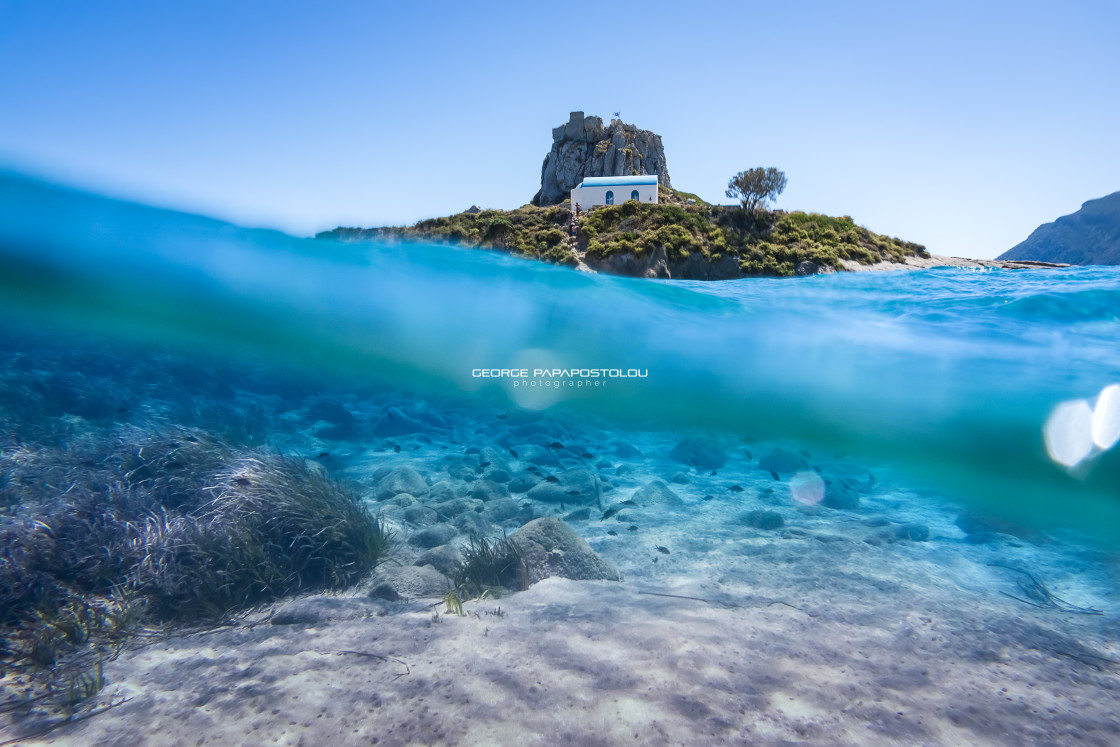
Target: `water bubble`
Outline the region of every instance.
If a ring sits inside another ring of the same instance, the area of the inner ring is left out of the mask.
[[[1093,452],[1094,443],[1093,432],[1094,413],[1087,400],[1075,400],[1061,403],[1054,408],[1044,425],[1043,434],[1046,447],[1051,459],[1066,467],[1075,467]]]
[[[814,471],[801,471],[793,475],[789,482],[790,491],[794,500],[805,505],[816,505],[823,499],[825,492],[825,484],[822,478]]]
[[[1092,423],[1092,440],[1097,447],[1102,450],[1111,449],[1120,439],[1120,385],[1114,384],[1104,388],[1100,394],[1093,412]]]

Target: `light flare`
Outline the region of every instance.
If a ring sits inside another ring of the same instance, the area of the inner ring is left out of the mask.
[[[821,502],[825,494],[826,487],[822,478],[815,471],[801,471],[794,474],[789,482],[789,487],[793,500],[804,505],[815,505]]]
[[[1048,454],[1053,461],[1069,469],[1075,468],[1115,446],[1120,440],[1120,384],[1111,384],[1101,390],[1094,405],[1083,399],[1063,402],[1057,405],[1050,414],[1043,428],[1043,437]]]

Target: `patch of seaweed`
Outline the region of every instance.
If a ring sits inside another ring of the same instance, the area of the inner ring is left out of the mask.
[[[392,534],[348,488],[301,460],[258,450],[235,448],[203,430],[171,427],[155,433],[127,427],[99,451],[88,443],[75,450],[21,447],[0,454],[6,478],[3,490],[8,511],[0,517],[0,676],[11,672],[25,696],[46,690],[62,705],[87,697],[100,688],[100,661],[148,625],[172,622],[216,622],[234,611],[305,589],[346,587],[373,569],[388,553]]]
[[[988,566],[1002,568],[1022,574],[1017,584],[1025,597],[1021,597],[1001,591],[1003,595],[1025,604],[1044,609],[1056,609],[1060,611],[1092,615],[1104,615],[1103,611],[1090,607],[1083,607],[1075,605],[1053,594],[1045,584],[1029,572],[1019,568],[991,562]]]
[[[388,551],[392,535],[351,491],[321,472],[309,469],[303,460],[249,452],[229,460],[213,486],[206,488],[210,498],[191,514],[191,558],[177,579],[159,571],[151,576],[162,584],[158,596],[171,616],[180,617],[207,606],[217,615],[222,611],[214,603],[235,606],[272,599],[307,588],[341,588],[353,583],[373,569]],[[215,585],[201,595],[194,586],[202,575]],[[159,567],[159,558],[152,558],[153,567]]]
[[[484,537],[472,537],[469,545],[464,552],[464,558],[453,578],[457,588],[461,590],[465,598],[481,598],[485,595],[500,596],[503,589],[523,590],[528,587],[528,576],[521,549],[516,542],[504,535],[501,540],[489,541]]]

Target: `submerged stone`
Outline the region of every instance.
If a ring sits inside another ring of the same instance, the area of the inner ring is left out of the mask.
[[[398,408],[390,407],[374,426],[374,433],[379,436],[395,436],[426,431],[430,426],[411,417]]]
[[[508,452],[493,446],[487,446],[480,449],[478,456],[480,464],[484,464],[492,469],[509,471],[510,467],[508,460]]]
[[[447,460],[444,467],[449,476],[455,480],[475,480],[477,473],[477,461],[472,458],[455,457]]]
[[[489,521],[498,523],[510,520],[517,516],[521,509],[517,501],[510,498],[498,498],[486,503],[483,514]]]
[[[585,541],[561,520],[553,517],[546,517],[531,521],[511,535],[511,539],[521,548],[530,584],[554,576],[578,580],[619,580],[619,574],[613,567],[597,555]]]
[[[404,508],[415,505],[418,503],[417,499],[409,493],[401,493],[386,501],[390,504]]]
[[[495,500],[501,498],[508,498],[510,494],[506,487],[498,483],[487,480],[482,480],[474,484],[469,494],[471,498],[485,502]]]
[[[582,507],[584,508],[577,509],[564,516],[564,521],[585,521],[591,519],[591,511],[590,507]]]
[[[542,439],[550,441],[562,437],[563,433],[557,425],[551,422],[542,420],[538,420],[511,428],[511,433],[514,437],[529,440],[540,440]]]
[[[542,478],[530,472],[524,472],[513,477],[507,485],[508,490],[512,493],[525,493],[541,482]]]
[[[416,547],[431,548],[445,544],[455,537],[459,532],[451,525],[444,523],[429,526],[411,535],[408,539],[408,544]]]
[[[917,542],[928,542],[930,537],[930,531],[928,526],[919,524],[905,524],[889,529],[884,529],[865,538],[864,542],[876,546],[910,541]]]
[[[481,511],[484,506],[484,502],[471,498],[461,497],[438,503],[429,503],[428,507],[447,519],[453,518],[463,513],[473,511]]]
[[[655,506],[683,506],[684,502],[666,483],[660,480],[653,480],[634,491],[630,499],[642,507]]]
[[[535,464],[539,466],[559,466],[560,462],[553,450],[536,444],[527,444],[516,447],[522,463],[528,463]]]
[[[351,412],[339,402],[332,399],[318,399],[307,408],[307,418],[311,423],[321,422],[326,423],[327,427],[318,429],[318,435],[333,440],[344,440],[350,438],[354,435],[357,421]]]
[[[449,544],[445,544],[427,550],[417,558],[413,565],[418,566],[431,566],[445,576],[452,577],[457,571],[463,560],[462,554],[456,546]]]
[[[446,594],[453,586],[450,579],[430,565],[422,566],[388,566],[379,571],[374,577],[369,596],[389,600],[405,599],[440,596]]]
[[[847,510],[852,510],[858,508],[860,503],[860,496],[858,490],[849,480],[841,479],[825,479],[825,494],[821,503],[828,508]]]
[[[897,539],[921,542],[925,542],[929,540],[930,536],[930,530],[928,526],[919,524],[905,524],[896,528],[894,534]]]
[[[527,492],[527,498],[549,503],[561,503],[577,505],[598,505],[602,490],[601,484],[595,474],[584,468],[572,468],[556,475],[556,482],[543,481]]]
[[[1029,539],[1032,534],[1031,530],[1013,522],[979,513],[973,510],[964,510],[955,521],[956,525],[968,535],[987,534],[998,534],[1015,536],[1024,539]]]
[[[456,517],[453,523],[456,528],[466,535],[483,536],[490,530],[490,524],[483,514],[475,512],[465,512]]]
[[[755,510],[743,514],[740,518],[740,522],[754,528],[765,530],[775,530],[783,527],[785,522],[783,516],[778,512],[766,510]]]
[[[312,422],[323,421],[338,425],[348,425],[356,422],[353,414],[340,402],[330,398],[318,398],[309,404],[306,411],[307,419]]]
[[[801,455],[784,449],[778,448],[760,458],[758,465],[760,470],[768,472],[775,472],[781,474],[787,474],[806,469],[808,465],[806,461]]]
[[[615,454],[620,457],[625,458],[639,458],[643,456],[642,452],[630,443],[624,441],[618,443],[615,448]]]
[[[441,519],[439,513],[430,506],[421,504],[417,504],[403,509],[403,519],[407,522],[414,525],[425,525],[438,523]]]
[[[712,436],[699,435],[687,438],[678,443],[671,453],[671,458],[699,469],[718,469],[724,466],[726,459],[725,451],[721,442]]]
[[[355,619],[368,615],[370,610],[370,603],[362,600],[329,596],[314,596],[290,600],[279,605],[269,620],[272,625],[313,625],[334,620]]]
[[[375,496],[378,501],[386,500],[402,493],[408,493],[421,500],[426,499],[429,494],[429,488],[427,483],[418,471],[409,466],[402,466],[393,469],[379,481],[375,491]]]
[[[497,468],[491,467],[481,474],[481,479],[499,483],[508,483],[512,478],[511,474],[504,468]]]
[[[440,481],[435,483],[430,487],[428,497],[428,502],[441,502],[453,499],[458,495],[458,491],[455,485],[447,481]]]

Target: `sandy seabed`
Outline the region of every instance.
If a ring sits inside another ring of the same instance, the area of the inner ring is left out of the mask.
[[[265,611],[249,618],[243,627],[167,639],[128,652],[109,664],[100,703],[129,702],[51,734],[52,744],[383,744],[818,744],[1114,744],[1120,717],[1117,627],[1114,618],[1032,609],[1002,595],[962,588],[955,576],[975,569],[934,565],[926,554],[854,545],[859,552],[837,551],[842,535],[779,540],[690,542],[682,534],[672,555],[660,558],[660,575],[615,583],[549,579],[501,600],[468,602],[461,617],[427,600],[391,603],[360,596],[307,597],[294,603],[296,623],[273,625]],[[729,545],[718,561],[703,560],[703,544]],[[676,566],[707,571],[709,582],[678,574]],[[1010,583],[993,569],[993,587]],[[301,605],[315,612],[299,622]],[[633,549],[652,565],[651,552]]]
[[[129,653],[111,664],[106,674],[113,684],[102,698],[132,698],[119,707],[54,734],[54,744],[384,744],[780,744],[1114,744],[1120,698],[1116,673],[1093,663],[1107,646],[1101,626],[1072,625],[1066,620],[1037,621],[1003,605],[966,605],[903,588],[868,606],[826,599],[839,595],[823,588],[801,599],[802,610],[747,597],[735,608],[640,594],[634,585],[550,579],[517,596],[494,603],[468,604],[463,617],[417,612],[383,615],[380,606],[352,599],[332,621],[313,625],[259,626],[179,639]]]

